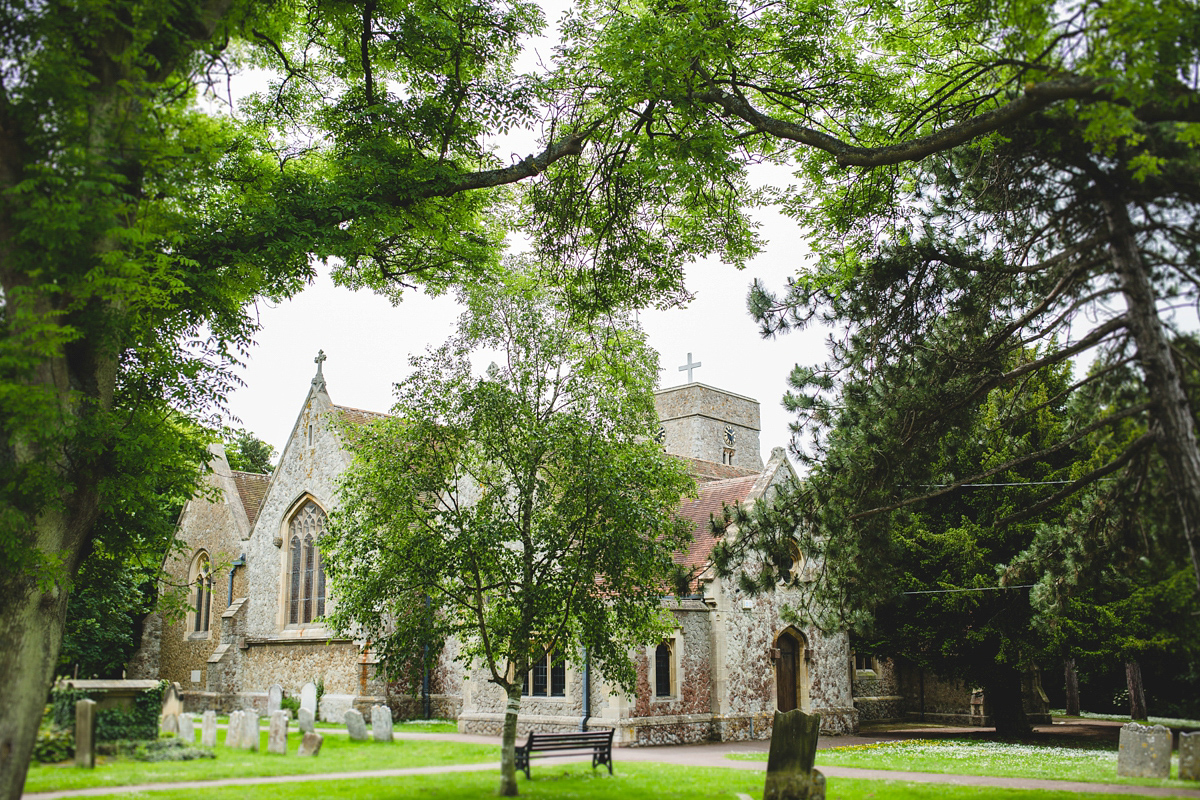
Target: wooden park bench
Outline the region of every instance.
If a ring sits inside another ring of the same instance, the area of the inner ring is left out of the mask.
[[[515,746],[516,760],[516,768],[525,772],[530,780],[530,760],[535,752],[540,753],[542,757],[591,753],[593,770],[597,765],[606,764],[612,775],[612,744],[614,729],[598,731],[558,733],[530,732],[524,745]]]

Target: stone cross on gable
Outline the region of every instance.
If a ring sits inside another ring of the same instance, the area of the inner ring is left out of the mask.
[[[679,367],[679,372],[687,371],[688,375],[688,381],[689,383],[693,382],[693,370],[698,367],[702,366],[701,362],[692,362],[692,353],[688,352],[687,361],[688,363]]]
[[[319,350],[317,355],[314,360],[317,366],[317,372],[313,379],[312,383],[317,386],[323,387],[325,382],[322,369],[323,363],[327,358],[323,350]]]

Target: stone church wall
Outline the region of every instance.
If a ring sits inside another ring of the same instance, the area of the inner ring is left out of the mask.
[[[250,607],[247,632],[250,637],[273,637],[283,632],[284,627],[282,579],[287,557],[284,538],[288,515],[309,494],[327,513],[336,506],[336,480],[349,461],[326,417],[330,409],[326,394],[314,392],[310,395],[273,476],[251,539],[247,544],[247,568],[256,595]],[[310,627],[309,631],[294,627],[289,629],[307,635],[325,636]],[[311,446],[308,441],[310,424],[314,433]]]
[[[243,570],[232,566],[244,547],[242,535],[250,529],[222,449],[214,445],[214,457],[206,483],[219,493],[216,497],[196,496],[187,503],[180,517],[177,538],[186,548],[170,553],[163,568],[175,585],[188,585],[191,578],[190,572],[197,553],[203,551],[208,554],[213,578],[208,631],[194,631],[194,617],[164,620],[161,632],[158,677],[171,682],[178,682],[185,691],[204,690],[207,679],[207,659],[219,644],[221,616],[229,604],[229,571],[234,568],[234,597],[241,596],[246,592],[246,577]],[[188,604],[194,602],[195,588],[188,586]]]

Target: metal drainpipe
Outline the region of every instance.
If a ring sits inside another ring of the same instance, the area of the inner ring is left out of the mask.
[[[229,596],[227,607],[232,605],[233,599],[234,574],[237,567],[246,565],[246,557],[243,552],[236,560],[232,562],[229,572],[229,588],[228,592]]]
[[[585,646],[584,651],[583,690],[583,712],[580,730],[584,732],[588,730],[587,725],[590,714],[590,654]]]

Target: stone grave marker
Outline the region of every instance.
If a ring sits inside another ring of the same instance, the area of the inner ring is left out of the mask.
[[[236,710],[230,713],[226,730],[225,745],[232,748],[239,748],[242,730],[242,719],[244,712],[240,710]]]
[[[1117,774],[1121,776],[1156,778],[1169,778],[1170,769],[1172,746],[1172,736],[1170,730],[1161,725],[1145,726],[1132,722],[1120,727]]]
[[[372,707],[372,717],[371,724],[373,737],[376,741],[385,742],[393,742],[393,724],[391,711],[389,706],[377,704]]]
[[[314,732],[315,728],[315,720],[313,710],[301,706],[298,713],[298,728],[301,732],[306,733]]]
[[[1179,773],[1178,777],[1182,780],[1200,781],[1200,731],[1189,733],[1181,732],[1179,738]]]
[[[318,755],[323,743],[323,737],[320,733],[310,732],[304,734],[298,749],[298,756],[314,756]]]
[[[179,735],[179,719],[178,714],[165,714],[160,721],[160,734],[168,734]]]
[[[268,691],[267,712],[268,716],[281,709],[281,705],[283,694],[283,688],[278,684],[273,684]]]
[[[268,752],[274,754],[285,755],[287,751],[287,739],[290,717],[279,709],[270,715],[269,721]]]
[[[216,711],[211,709],[204,712],[202,719],[201,738],[201,745],[205,747],[215,747],[217,744],[217,726]]]
[[[764,800],[825,800],[825,777],[813,768],[819,732],[820,715],[794,710],[786,712],[775,711],[767,768]]]
[[[301,688],[301,694],[300,707],[309,709],[315,716],[318,709],[317,689],[314,683],[308,682]]]
[[[77,767],[95,768],[96,701],[89,699],[83,699],[76,702],[74,735],[75,743],[75,762]]]
[[[194,715],[189,712],[178,715],[179,738],[189,745],[195,745]]]
[[[368,740],[368,734],[365,721],[361,712],[354,709],[349,709],[344,716],[344,721],[347,727],[349,738],[353,741],[364,741]]]
[[[171,682],[164,692],[160,717],[164,719],[169,715],[178,715],[184,712],[182,696],[182,688],[178,682]]]
[[[245,709],[243,713],[239,746],[243,749],[257,752],[260,744],[260,730],[258,712],[254,709]]]

